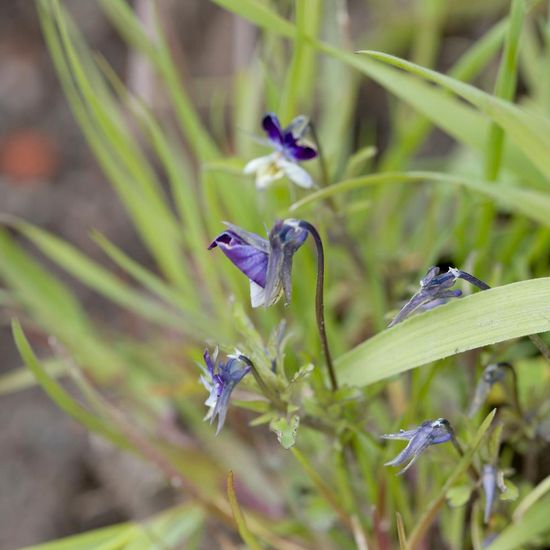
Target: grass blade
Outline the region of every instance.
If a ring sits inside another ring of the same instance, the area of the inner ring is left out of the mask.
[[[227,492],[233,516],[237,525],[240,535],[249,548],[253,550],[261,550],[262,546],[258,542],[253,534],[249,530],[237,499],[234,487],[234,481],[233,472],[229,471],[227,478]]]
[[[514,283],[471,295],[409,319],[373,337],[337,359],[336,364],[338,379],[344,384],[364,386],[428,363],[469,350],[528,335],[550,331],[550,318],[546,305],[550,299],[550,278],[540,278]]]

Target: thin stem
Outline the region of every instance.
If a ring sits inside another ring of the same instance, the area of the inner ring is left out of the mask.
[[[321,238],[315,227],[308,222],[301,220],[299,226],[307,230],[314,240],[317,253],[317,274],[315,306],[317,324],[320,336],[322,346],[331,382],[332,391],[338,390],[338,385],[334,367],[329,347],[325,326],[324,303],[324,251]]]

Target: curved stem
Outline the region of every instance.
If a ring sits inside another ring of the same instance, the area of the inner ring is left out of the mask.
[[[301,227],[308,231],[314,240],[317,254],[317,271],[316,294],[315,302],[316,318],[322,346],[333,391],[338,390],[338,385],[327,338],[325,326],[324,303],[324,251],[321,238],[315,227],[308,222],[302,220],[298,223]]]

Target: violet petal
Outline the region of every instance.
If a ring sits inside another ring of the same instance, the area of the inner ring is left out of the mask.
[[[233,231],[229,230],[220,234],[211,244],[208,249],[219,247],[232,263],[251,280],[260,286],[265,288],[268,263],[268,254],[252,245],[248,244]]]
[[[283,146],[283,131],[277,116],[273,113],[267,113],[264,117],[262,121],[262,126],[268,137],[271,142],[276,145]]]

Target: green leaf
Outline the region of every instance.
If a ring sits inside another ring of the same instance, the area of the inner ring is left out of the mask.
[[[435,125],[460,142],[480,152],[486,152],[486,138],[490,123],[487,118],[470,106],[450,95],[446,91],[438,89],[430,84],[392,67],[384,65],[369,58],[365,58],[320,42],[317,46],[321,51],[345,63],[371,78],[411,106]],[[540,180],[540,174],[520,151],[517,147],[507,147],[502,164],[511,169],[517,174],[531,182]]]
[[[397,183],[415,183],[430,182],[463,187],[479,193],[494,200],[505,210],[523,215],[545,226],[550,226],[550,198],[548,194],[533,190],[522,188],[518,185],[501,184],[497,187],[488,182],[442,173],[417,171],[419,172],[392,172],[377,174],[346,180],[332,185],[310,194],[291,206],[289,211],[294,212],[319,201],[338,194],[382,184],[387,185]]]
[[[299,426],[300,420],[299,416],[293,414],[290,419],[282,417],[272,420],[270,424],[270,428],[277,436],[279,442],[284,449],[289,449],[295,445],[297,432]]]
[[[240,534],[243,540],[251,550],[261,550],[262,547],[247,526],[244,516],[240,508],[235,491],[234,486],[233,472],[229,471],[227,479],[227,493],[232,512]]]
[[[530,542],[539,536],[550,531],[550,523],[548,520],[550,513],[550,496],[536,502],[519,520],[514,522],[503,530],[500,534],[487,548],[487,550],[515,550]]]
[[[458,95],[476,107],[497,124],[506,132],[506,136],[533,162],[546,177],[550,178],[550,156],[548,152],[550,148],[550,120],[539,114],[529,112],[511,103],[495,97],[475,87],[456,80],[437,72],[419,66],[415,64],[393,56],[379,52],[363,51],[362,53],[378,60],[408,71],[429,81],[433,82]]]
[[[521,503],[519,504],[514,512],[513,519],[517,522],[533,505],[535,503],[542,498],[548,493],[550,492],[550,474],[538,484],[529,494],[525,496]]]
[[[212,0],[218,5],[250,21],[259,27],[271,32],[275,32],[284,36],[292,37],[295,31],[293,25],[287,21],[265,5],[264,3],[257,0]]]
[[[524,7],[524,0],[513,0],[508,25],[508,31],[503,55],[501,61],[495,89],[495,96],[512,102],[516,89],[518,64],[519,43],[525,14]],[[504,131],[493,122],[490,129],[485,170],[485,177],[490,180],[496,179],[500,169],[504,139]]]
[[[184,540],[188,538],[203,526],[204,520],[204,512],[197,506],[188,504],[183,506],[165,511],[150,519],[143,522],[129,522],[98,529],[82,534],[67,537],[54,541],[29,547],[21,550],[144,550],[180,547]]]
[[[446,496],[448,502],[450,506],[455,507],[460,507],[465,505],[469,500],[472,492],[473,486],[466,484],[452,487],[447,491]]]
[[[321,0],[296,0],[295,5],[296,35],[294,42],[292,58],[286,76],[286,81],[283,88],[278,114],[284,124],[299,113],[299,107],[303,106],[310,102],[313,90],[315,71],[315,52],[312,47],[310,41],[306,41],[305,37],[315,37],[318,33],[321,16],[322,4]]]
[[[17,348],[25,364],[31,371],[44,390],[49,396],[62,410],[92,431],[101,435],[112,441],[122,448],[129,448],[128,442],[107,425],[102,419],[97,417],[80,405],[55,381],[49,376],[45,369],[37,359],[18,321],[14,320],[12,323],[13,334]]]
[[[73,295],[60,281],[49,273],[12,241],[6,232],[0,230],[0,255],[3,260],[0,264],[0,275],[21,305],[25,307],[39,324],[62,342],[85,368],[93,368],[95,377],[106,378],[121,370],[121,360],[103,341]]]
[[[191,315],[188,316],[188,323],[184,325],[184,316],[178,314],[167,306],[163,306],[125,284],[117,277],[91,260],[67,242],[39,228],[23,222],[18,222],[15,226],[47,256],[83,283],[117,303],[143,317],[161,325],[181,329],[185,326],[191,326]],[[181,300],[177,300],[181,307]]]
[[[0,376],[0,395],[14,393],[32,387],[36,385],[36,380],[30,371],[26,367],[21,367]],[[43,363],[43,367],[46,373],[52,378],[57,378],[67,373],[68,368],[66,363],[61,361],[50,360]]]
[[[336,362],[338,378],[341,383],[360,386],[367,385],[434,361],[473,349],[524,336],[550,330],[550,318],[547,305],[550,301],[550,278],[541,278],[510,284],[474,294],[413,317],[373,337],[339,358]]]

